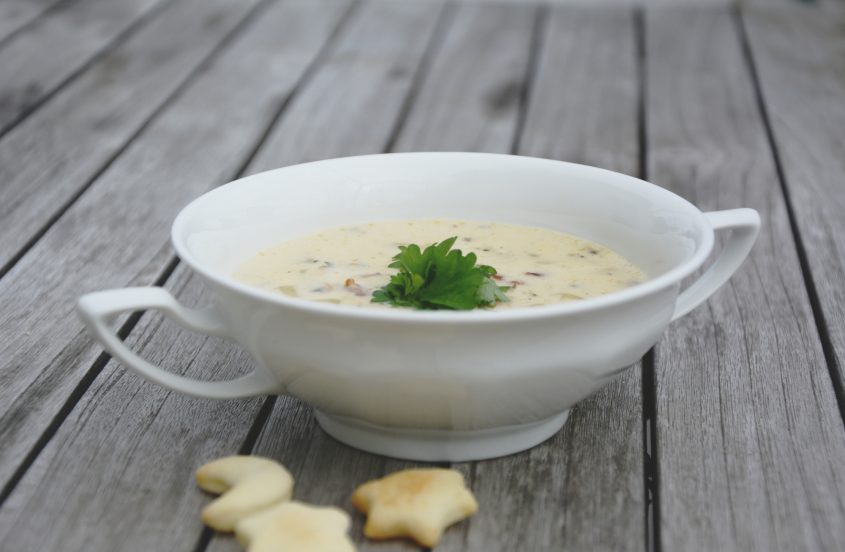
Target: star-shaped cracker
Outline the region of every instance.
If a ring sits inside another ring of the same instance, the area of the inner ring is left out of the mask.
[[[251,552],[355,552],[356,549],[346,534],[350,525],[349,515],[335,507],[317,507],[295,502],[287,502],[242,519],[235,527],[236,539]]]
[[[375,539],[382,539],[398,537],[410,537],[425,547],[435,547],[446,527],[477,512],[477,503],[473,495],[466,487],[462,475],[454,470],[436,468],[432,469],[410,469],[397,472],[380,479],[368,482],[358,487],[351,498],[355,507],[368,515],[364,530],[365,536]]]

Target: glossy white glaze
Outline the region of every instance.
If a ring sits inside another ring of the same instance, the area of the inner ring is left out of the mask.
[[[159,288],[134,288],[90,294],[80,299],[80,312],[91,330],[114,356],[141,374],[172,389],[200,396],[219,398],[290,392],[315,406],[330,432],[352,445],[387,455],[433,460],[464,460],[510,453],[534,444],[540,434],[547,436],[563,421],[564,412],[641,357],[657,340],[669,321],[700,304],[729,278],[749,252],[759,228],[759,215],[748,208],[704,214],[682,198],[635,178],[595,168],[535,158],[469,153],[416,153],[354,157],[305,164],[254,175],[209,192],[184,208],[173,225],[173,242],[181,258],[214,290],[213,304],[203,312],[183,308]],[[230,277],[235,268],[262,248],[325,228],[382,219],[387,212],[395,218],[462,218],[539,226],[567,232],[607,245],[644,269],[652,277],[643,284],[593,299],[504,311],[428,312],[325,304],[287,297],[243,284]],[[231,382],[201,382],[166,372],[140,359],[110,332],[107,321],[115,313],[157,307],[191,328],[233,338],[255,358],[259,366],[252,374]],[[713,247],[714,227],[732,230],[716,262],[678,298],[681,280],[701,267]]]

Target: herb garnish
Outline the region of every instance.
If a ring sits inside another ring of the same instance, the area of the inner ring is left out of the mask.
[[[492,277],[497,272],[493,267],[475,264],[477,259],[474,253],[463,254],[460,250],[450,250],[458,236],[454,236],[441,242],[430,245],[423,250],[416,244],[399,246],[400,251],[388,267],[399,269],[387,285],[373,293],[372,302],[389,303],[394,306],[431,310],[443,309],[466,310],[494,305],[498,301],[509,301],[503,292],[510,288],[498,286]]]

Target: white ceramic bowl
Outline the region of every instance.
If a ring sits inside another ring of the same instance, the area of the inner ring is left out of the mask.
[[[177,253],[213,291],[212,305],[200,311],[182,307],[162,288],[128,288],[89,294],[79,299],[79,310],[88,327],[110,353],[143,376],[170,389],[202,397],[231,398],[262,394],[292,394],[312,405],[321,426],[337,439],[365,450],[400,458],[453,461],[493,457],[524,450],[548,438],[564,424],[569,408],[638,360],[656,341],[668,323],[707,299],[739,267],[753,245],[760,223],[757,211],[748,209],[703,213],[677,195],[632,177],[592,167],[535,158],[475,153],[408,153],[343,158],[292,166],[251,176],[210,191],[183,209],[173,225],[172,237]],[[605,244],[649,272],[648,282],[598,298],[523,309],[459,312],[374,309],[317,303],[275,294],[239,283],[230,276],[235,268],[259,250],[319,229],[377,220],[437,217],[471,219],[548,227]],[[229,382],[203,382],[168,373],[136,356],[109,329],[107,321],[121,312],[157,308],[191,329],[233,339],[251,354],[258,366],[252,374]],[[680,281],[701,267],[714,245],[714,229],[732,229],[715,263],[679,297]]]

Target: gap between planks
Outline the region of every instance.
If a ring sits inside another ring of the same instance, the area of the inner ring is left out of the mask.
[[[843,535],[834,529],[843,512],[837,490],[842,482],[831,465],[843,450],[841,424],[804,283],[772,155],[733,14],[727,10],[679,14],[648,11],[648,40],[663,56],[649,58],[649,146],[650,177],[692,199],[703,208],[723,208],[749,204],[762,212],[766,221],[758,244],[743,268],[708,304],[709,310],[698,310],[673,325],[656,349],[660,444],[669,444],[660,451],[663,513],[662,540],[673,548],[688,546],[744,549],[750,547],[832,547]]]
[[[412,108],[416,101],[419,90],[429,72],[432,61],[439,50],[449,26],[446,22],[455,13],[455,4],[451,2],[444,5],[429,41],[426,46],[421,60],[414,73],[409,90],[404,99],[398,113],[397,118],[381,151],[387,153],[395,151],[396,145],[408,118]]]
[[[104,351],[97,358],[74,388],[62,407],[28,453],[0,492],[0,507],[4,503],[66,418],[112,357]],[[91,180],[86,186],[86,190],[92,185],[134,140],[138,136],[192,83],[241,31],[247,28],[256,17],[270,6],[282,0],[262,0],[237,24],[202,62],[190,73],[190,77],[175,90],[168,98],[144,123],[144,124],[127,142]],[[291,93],[285,97],[278,109],[276,115],[268,124],[233,175],[232,179],[240,177],[263,143],[275,122],[289,103],[290,99],[320,64],[326,52],[347,20],[361,1],[354,0],[335,26],[330,36],[303,74]],[[180,264],[180,260],[174,254],[153,282],[152,286],[164,286]],[[262,415],[266,408],[272,409],[272,396],[261,409],[255,420],[257,426],[250,430],[241,449],[249,446],[250,438],[256,438],[267,417]],[[131,315],[118,331],[118,337],[122,340],[126,339],[141,319],[143,312],[136,312]],[[75,195],[74,202],[70,202],[62,212],[66,211],[82,194],[84,190]],[[42,235],[50,228],[45,228]]]
[[[510,146],[510,153],[514,155],[518,154],[522,146],[521,140],[524,133],[528,112],[530,98],[536,84],[538,73],[540,54],[542,46],[548,27],[549,7],[541,4],[537,9],[532,28],[529,56],[525,74],[519,94],[519,104],[512,142]]]
[[[192,69],[186,74],[184,78],[139,125],[114,152],[104,159],[101,165],[69,198],[60,205],[22,246],[4,265],[0,266],[0,280],[4,277],[50,229],[111,166],[150,125],[167,109],[220,54],[245,29],[264,11],[277,0],[260,0],[234,28],[224,35],[217,45]],[[60,90],[56,89],[50,97]],[[97,60],[93,58],[91,65]]]
[[[0,49],[18,34],[24,32],[28,29],[40,19],[59,6],[64,0],[47,0],[43,2],[45,5],[39,8],[35,6],[36,2],[24,0],[12,0],[0,5],[0,10],[11,10],[16,3],[23,6],[24,13],[0,13]]]
[[[743,55],[749,71],[767,140],[772,151],[776,174],[785,203],[787,215],[795,244],[805,287],[807,291],[811,307],[820,339],[824,356],[837,402],[841,419],[845,422],[845,386],[843,385],[841,368],[838,364],[834,346],[831,337],[831,331],[826,319],[812,273],[806,247],[799,226],[779,147],[776,139],[759,74],[751,47],[742,9],[738,6],[732,13],[742,47]]]
[[[20,464],[0,490],[0,507],[1,507],[34,462],[40,453],[47,445],[78,402],[111,359],[111,356],[104,350],[95,360],[89,369],[72,391],[57,413],[22,460]],[[126,339],[141,319],[143,312],[136,312],[131,314],[115,333],[122,342]],[[155,286],[163,286],[174,271],[179,260],[170,262],[153,284]]]
[[[264,400],[241,446],[238,450],[237,454],[242,455],[249,455],[255,446],[262,431],[268,420],[277,400],[278,396],[267,396]],[[203,552],[209,545],[214,535],[214,530],[207,526],[203,526],[196,543],[192,550],[195,552]]]
[[[658,453],[656,381],[654,351],[652,347],[642,358],[641,368],[643,464],[644,520],[645,552],[658,552],[662,550],[660,535],[659,457]],[[647,66],[647,48],[645,15],[643,8],[636,8],[634,14],[637,63],[637,125],[639,177],[648,182],[648,130],[647,95],[648,91]]]
[[[160,0],[143,11],[123,29],[119,31],[111,38],[87,54],[82,54],[83,58],[78,65],[57,81],[49,84],[47,90],[30,102],[25,102],[20,108],[17,113],[5,114],[0,111],[0,139],[52,98],[66,86],[87,70],[116,46],[122,43],[136,33],[157,16],[180,0]],[[67,4],[59,1],[33,20],[4,39],[0,41],[0,53],[7,47],[12,47],[14,41],[18,38],[25,38],[25,32],[31,30],[53,14],[67,8]],[[38,86],[37,82],[29,82],[27,86]],[[3,86],[8,86],[10,82],[6,81]],[[40,90],[36,88],[36,95]],[[16,109],[13,104],[11,110]],[[15,92],[14,88],[9,92]]]
[[[0,252],[0,280],[4,277],[38,242],[50,229],[111,166],[133,142],[191,83],[225,48],[237,35],[267,4],[269,0],[259,0],[242,15],[232,17],[236,20],[229,31],[221,33],[221,37],[211,42],[206,53],[201,52],[196,62],[189,65],[184,76],[180,75],[173,88],[158,101],[151,104],[149,112],[138,120],[137,125],[131,126],[125,137],[116,144],[113,150],[107,152],[92,165],[90,173],[85,172],[76,188],[68,190],[66,198],[63,191],[57,192],[50,190],[54,183],[63,177],[60,164],[71,159],[53,159],[67,153],[58,154],[53,146],[41,154],[48,158],[49,174],[50,179],[41,174],[28,174],[36,183],[45,186],[44,195],[50,192],[59,197],[53,198],[59,206],[53,210],[52,203],[43,202],[23,208],[39,211],[38,218],[31,224],[17,212],[22,206],[15,207],[3,215],[24,226],[23,234],[25,238],[21,244],[16,243],[19,238],[9,231],[6,236],[16,236]],[[24,128],[56,105],[50,105],[36,113],[32,112],[33,117],[22,124],[13,128],[2,143],[8,151],[18,153],[28,143],[33,141],[31,136],[26,136],[27,132],[31,134],[45,127],[51,127],[57,124],[55,115],[46,122],[38,120],[35,130]],[[26,186],[18,173],[26,169],[25,165],[14,167],[10,178],[18,178],[10,186]],[[79,97],[78,90],[70,86],[61,89],[76,94],[68,108],[79,108],[84,105],[74,101]],[[164,8],[178,9],[188,1],[169,1],[159,4]],[[77,125],[74,130],[79,131],[81,126],[83,132],[90,126],[96,127],[97,122],[84,119],[85,125]],[[24,200],[11,194],[11,198],[5,198],[13,205]],[[97,78],[87,73],[73,85],[87,79]],[[128,56],[126,52],[120,53],[118,49],[108,55]],[[102,63],[93,64],[90,70],[101,69]],[[89,143],[94,144],[95,137],[85,136]],[[6,219],[2,226],[14,228]],[[70,181],[75,181],[76,174],[71,171]],[[40,210],[45,211],[44,220],[40,220]],[[84,155],[96,157],[96,153],[85,152]],[[114,116],[114,108],[106,116]],[[147,30],[154,30],[151,24]],[[160,17],[156,25],[162,21]]]

